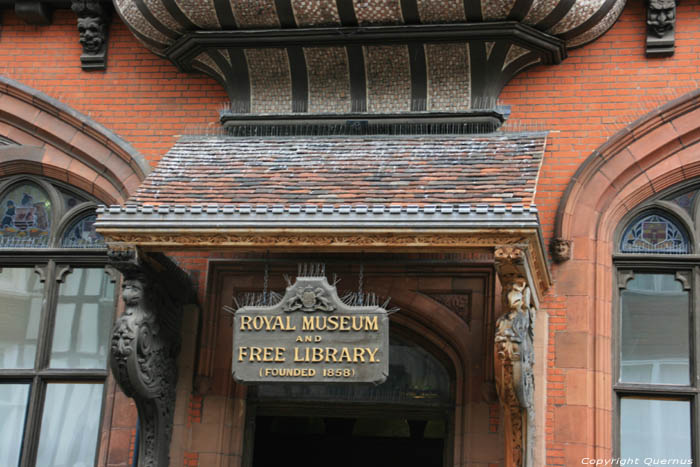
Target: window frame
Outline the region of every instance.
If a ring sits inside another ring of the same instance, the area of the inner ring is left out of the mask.
[[[671,202],[658,200],[647,203],[627,215],[620,223],[614,239],[612,309],[613,313],[611,342],[612,360],[612,378],[611,391],[613,414],[613,456],[617,458],[621,457],[621,405],[623,397],[638,397],[649,400],[662,399],[689,401],[691,426],[690,431],[691,441],[690,452],[696,466],[700,457],[700,257],[698,253],[695,224],[694,219],[700,219],[698,195],[691,210],[693,217]],[[684,288],[689,294],[689,314],[688,319],[690,376],[688,385],[625,383],[620,382],[621,360],[621,293],[635,274],[644,273],[672,274],[684,284]],[[622,235],[635,220],[644,215],[652,212],[669,218],[687,232],[690,253],[682,254],[642,253],[620,253],[620,244]],[[687,188],[673,191],[677,194],[681,191],[690,191]],[[687,274],[686,280],[678,276]],[[663,198],[670,198],[665,193]]]
[[[0,268],[29,268],[39,275],[43,286],[40,320],[34,364],[31,369],[0,369],[0,384],[29,384],[29,388],[18,467],[31,467],[35,465],[38,453],[47,387],[48,383],[89,383],[102,384],[101,404],[98,422],[97,442],[95,448],[94,466],[98,464],[102,452],[101,441],[111,377],[109,367],[109,341],[105,343],[108,350],[107,360],[104,369],[49,369],[60,287],[67,274],[78,268],[91,268],[104,269],[114,286],[114,306],[109,319],[113,323],[117,315],[120,286],[120,274],[109,266],[106,246],[78,248],[61,247],[66,230],[81,218],[97,208],[94,197],[75,187],[50,179],[28,175],[17,175],[0,180],[0,198],[22,183],[33,183],[45,190],[55,209],[52,213],[51,228],[47,247],[16,248],[0,246]],[[72,192],[86,200],[70,208],[63,200],[62,191]]]

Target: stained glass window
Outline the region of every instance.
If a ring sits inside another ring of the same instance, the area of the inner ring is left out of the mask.
[[[87,200],[79,196],[74,193],[63,190],[59,190],[63,199],[65,204],[66,210],[69,210],[81,203]]]
[[[104,248],[105,244],[102,235],[96,232],[95,227],[96,215],[92,214],[81,218],[76,221],[68,228],[63,237],[61,245],[67,248]]]
[[[689,253],[689,247],[688,236],[682,229],[669,219],[658,214],[647,214],[638,218],[629,225],[624,232],[620,246],[621,253],[651,253],[682,254]]]
[[[669,199],[674,203],[682,208],[687,212],[692,215],[692,208],[693,202],[698,192],[699,191],[695,190],[674,197]]]
[[[7,193],[0,202],[0,246],[24,248],[30,247],[43,247],[47,245],[51,228],[52,204],[46,192],[34,184],[27,183],[18,186]]]

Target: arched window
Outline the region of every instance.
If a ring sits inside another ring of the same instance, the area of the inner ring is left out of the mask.
[[[690,247],[687,232],[668,216],[660,213],[652,212],[642,214],[629,224],[622,236],[620,247],[621,253],[647,253],[680,254],[690,253]]]
[[[18,176],[0,180],[0,421],[0,465],[61,465],[82,466],[95,465],[107,367],[109,333],[114,317],[116,298],[115,277],[106,267],[106,249],[103,237],[94,230],[96,200],[88,194],[62,183],[34,176]]]
[[[689,460],[698,449],[695,445],[700,388],[698,384],[699,338],[700,333],[696,283],[700,280],[700,263],[692,253],[697,250],[695,228],[698,215],[695,189],[685,189],[658,198],[647,203],[623,224],[614,261],[617,271],[618,296],[615,317],[614,364],[614,388],[616,397],[617,457]]]

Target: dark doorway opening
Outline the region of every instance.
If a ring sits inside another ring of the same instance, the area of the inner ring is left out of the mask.
[[[427,419],[415,419],[399,418],[392,414],[387,417],[330,417],[308,416],[257,416],[255,424],[255,438],[252,467],[270,467],[293,466],[316,467],[379,467],[404,466],[443,467],[447,421],[439,418]]]

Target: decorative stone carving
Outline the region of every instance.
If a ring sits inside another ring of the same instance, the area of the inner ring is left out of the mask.
[[[567,261],[571,259],[571,251],[572,241],[561,238],[556,238],[552,240],[551,247],[551,252],[553,260],[557,263],[562,263]]]
[[[81,62],[83,70],[102,70],[106,68],[107,43],[107,38],[110,16],[109,11],[107,6],[102,4],[99,0],[72,0],[72,10],[78,15],[77,24],[80,37],[80,42],[83,48],[83,52],[81,55]]]
[[[534,344],[534,325],[536,311],[528,279],[525,250],[520,248],[504,247],[496,250],[497,266],[502,285],[504,307],[507,311],[496,322],[494,367],[497,393],[504,409],[506,433],[506,467],[533,467],[534,463]]]
[[[298,290],[296,294],[283,305],[283,311],[288,312],[301,311],[309,313],[317,311],[330,312],[334,311],[336,308],[332,301],[328,296],[323,288],[317,287],[307,287]]]
[[[443,305],[457,315],[469,326],[471,326],[472,312],[472,298],[470,292],[465,292],[463,293],[430,293],[426,294],[432,299]]]
[[[678,0],[647,0],[647,28],[646,51],[646,56],[670,56],[674,54],[675,40],[676,6],[679,4]]]
[[[177,357],[180,346],[180,332],[183,304],[194,302],[191,284],[185,273],[178,269],[168,258],[161,254],[143,257],[134,249],[109,250],[110,263],[123,274],[122,296],[125,306],[124,312],[117,320],[112,331],[110,365],[116,380],[126,395],[134,399],[138,410],[141,433],[138,458],[140,467],[160,467],[168,465],[177,377]]]

